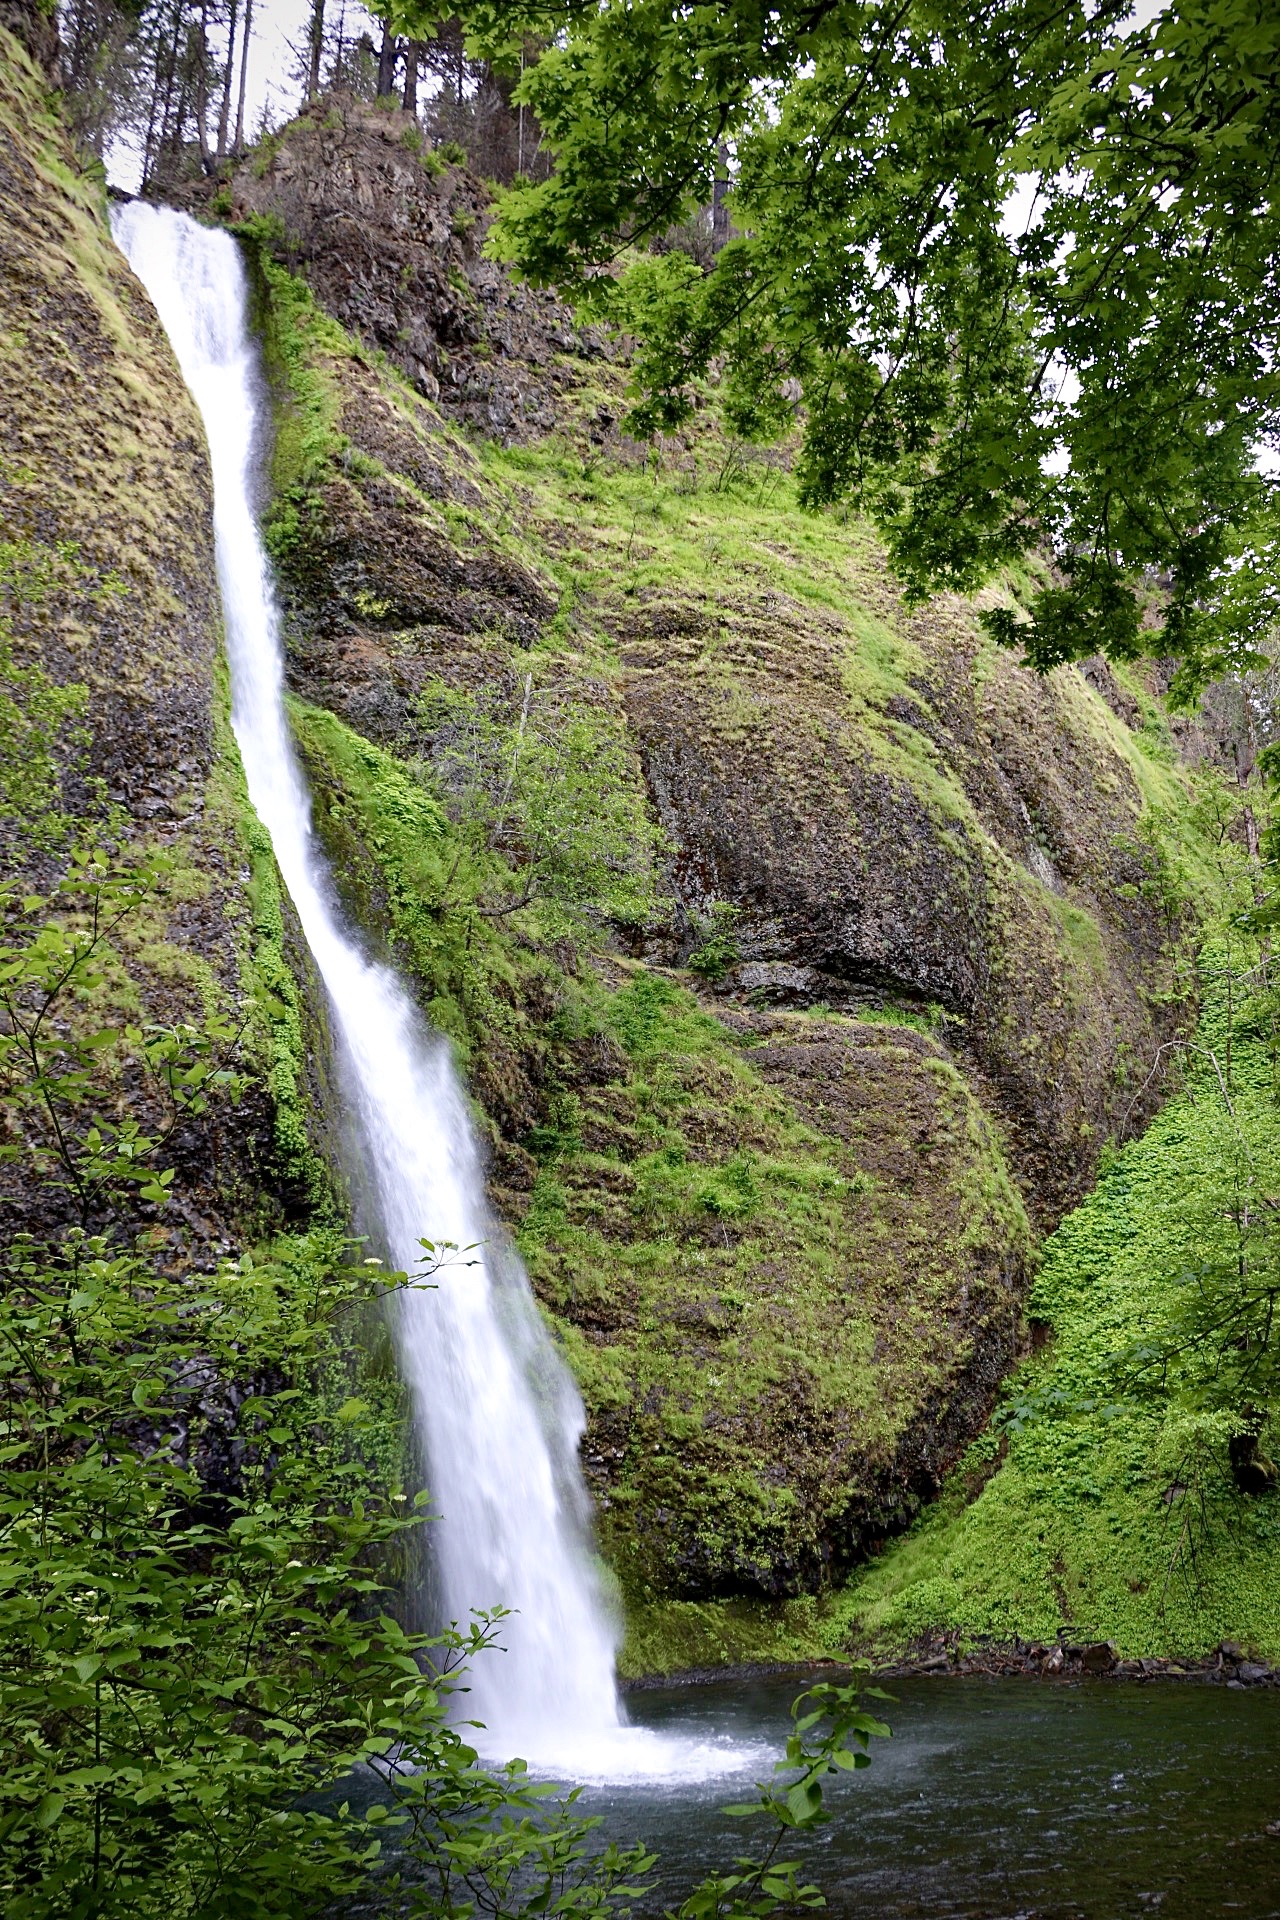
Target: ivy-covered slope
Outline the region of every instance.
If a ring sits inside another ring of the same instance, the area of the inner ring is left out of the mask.
[[[1029,1307],[1048,1343],[1008,1381],[994,1427],[968,1450],[938,1504],[912,1533],[857,1577],[842,1600],[840,1633],[892,1649],[938,1632],[974,1640],[1113,1641],[1123,1656],[1204,1656],[1225,1639],[1269,1660],[1280,1658],[1280,1499],[1265,1490],[1266,1472],[1245,1491],[1232,1480],[1223,1419],[1158,1389],[1135,1394],[1133,1354],[1154,1353],[1226,1234],[1242,1171],[1259,1196],[1273,1196],[1280,1173],[1274,1049],[1253,1013],[1231,1020],[1223,980],[1225,954],[1206,955],[1212,982],[1185,1085],[1140,1139],[1109,1157],[1097,1188],[1048,1241]]]
[[[511,286],[482,255],[484,190],[420,146],[402,118],[341,102],[312,110],[199,200],[239,229],[253,264],[278,424],[268,531],[285,593],[295,726],[347,905],[414,980],[430,1017],[453,1038],[491,1148],[491,1187],[580,1380],[590,1417],[583,1452],[608,1556],[623,1584],[636,1668],[792,1644],[787,1597],[828,1593],[867,1542],[903,1525],[981,1425],[1018,1347],[1034,1229],[1088,1185],[1100,1145],[1159,1098],[1146,1070],[1181,1004],[1159,883],[1163,826],[1183,805],[1182,775],[1156,703],[1100,667],[1038,680],[989,647],[961,602],[907,615],[862,529],[797,513],[787,473],[723,439],[710,393],[695,430],[646,451],[620,432],[626,370],[549,299]],[[476,840],[466,768],[495,736],[589,781],[557,736],[597,742],[600,819],[629,825],[659,908],[646,917],[603,858],[595,891],[529,893],[534,828]]]

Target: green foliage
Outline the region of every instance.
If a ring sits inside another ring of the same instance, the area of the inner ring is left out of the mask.
[[[696,943],[687,961],[688,970],[711,983],[721,981],[740,956],[735,930],[740,910],[727,902],[715,902],[699,927]]]
[[[765,1817],[777,1828],[772,1846],[762,1859],[739,1858],[733,1872],[710,1875],[677,1911],[678,1920],[763,1920],[781,1910],[813,1910],[827,1904],[816,1885],[799,1882],[799,1864],[777,1858],[788,1835],[825,1824],[829,1818],[823,1800],[823,1779],[836,1772],[862,1769],[870,1764],[869,1740],[889,1736],[890,1728],[862,1705],[863,1697],[883,1702],[891,1697],[866,1683],[870,1668],[859,1663],[850,1684],[821,1683],[797,1698],[792,1707],[792,1728],[772,1780],[758,1783],[756,1801],[730,1806],[723,1811],[738,1818]]]
[[[246,1039],[271,1102],[277,1175],[305,1199],[309,1219],[330,1220],[335,1209],[334,1176],[312,1144],[306,1071],[307,1059],[315,1051],[309,1043],[306,1008],[286,950],[283,892],[269,836],[241,793],[249,859],[249,900],[252,916],[250,945],[242,960],[242,982],[253,1014]]]
[[[328,1393],[352,1319],[391,1285],[422,1284],[449,1249],[424,1244],[427,1271],[412,1281],[351,1263],[337,1235],[300,1258],[255,1259],[247,1254],[200,1273],[173,1267],[154,1224],[173,1196],[163,1138],[120,1127],[99,1071],[109,1043],[129,1076],[157,1073],[188,1117],[226,1078],[208,1068],[221,1029],[185,1035],[177,1046],[126,1030],[109,1037],[86,1022],[123,922],[141,909],[154,875],[112,870],[86,855],[52,902],[5,898],[16,930],[0,956],[7,1132],[42,1110],[52,1124],[42,1161],[50,1188],[110,1221],[104,1231],[57,1225],[43,1241],[21,1235],[8,1249],[0,1294],[0,1894],[12,1920],[299,1920],[368,1889],[406,1915],[555,1913],[569,1920],[625,1909],[645,1892],[645,1849],[599,1845],[575,1795],[529,1781],[522,1761],[486,1772],[452,1709],[464,1659],[485,1656],[494,1625],[481,1613],[469,1633],[411,1635],[389,1613],[376,1564],[421,1524],[425,1499],[371,1481],[358,1446],[372,1409],[359,1397]],[[779,1837],[758,1857],[704,1883],[681,1905],[684,1920],[766,1920],[784,1905],[818,1903],[793,1866],[777,1859],[779,1838],[822,1817],[821,1780],[826,1771],[864,1763],[868,1737],[882,1731],[850,1689],[820,1688],[797,1712],[779,1782],[760,1791]],[[371,1770],[381,1789],[372,1807],[354,1812],[341,1789],[356,1769]]]
[[[1278,1410],[1272,1325],[1278,1278],[1271,1197],[1280,1183],[1280,1125],[1274,1095],[1273,985],[1239,941],[1229,973],[1225,946],[1210,946],[1202,962],[1206,1011],[1185,1061],[1185,1084],[1141,1140],[1109,1156],[1097,1189],[1048,1240],[1029,1311],[1053,1333],[1047,1350],[1012,1377],[992,1430],[961,1463],[938,1509],[854,1583],[844,1603],[865,1638],[899,1643],[929,1629],[950,1628],[969,1636],[1110,1638],[1127,1654],[1199,1654],[1229,1636],[1275,1656],[1280,1650],[1275,1568],[1280,1550],[1280,1502],[1271,1497],[1270,1435]],[[1009,1456],[989,1477],[1002,1436]],[[975,1479],[983,1490],[970,1505],[966,1489]]]
[[[174,1174],[153,1164],[180,1125],[202,1114],[215,1091],[235,1101],[244,1079],[229,1063],[239,1034],[223,1019],[211,1015],[201,1027],[94,1026],[87,1032],[75,1014],[120,964],[111,938],[141,907],[162,877],[162,868],[125,868],[93,849],[76,852],[52,895],[17,897],[11,889],[0,896],[7,937],[0,951],[0,1092],[24,1134],[23,1145],[0,1148],[3,1159],[28,1158],[32,1172],[62,1189],[84,1229],[116,1209],[121,1187],[154,1204],[163,1206]],[[130,1057],[161,1118],[159,1131],[148,1135],[134,1116],[118,1120],[98,1111],[102,1057],[122,1051]]]
[[[3,1489],[0,1493],[0,1741],[8,1757],[0,1806],[0,1878],[11,1915],[305,1913],[354,1878],[364,1843],[348,1821],[291,1808],[290,1801],[383,1749],[386,1725],[406,1733],[430,1720],[410,1643],[389,1618],[355,1619],[378,1595],[366,1554],[405,1526],[397,1507],[364,1495],[344,1512],[350,1493],[340,1420],[319,1429],[301,1386],[333,1334],[334,1315],[359,1296],[360,1278],[330,1282],[313,1298],[289,1298],[277,1270],[227,1262],[203,1285],[174,1282],[145,1257],[73,1231],[51,1250],[17,1244],[9,1258],[0,1321],[5,1396]],[[221,1448],[238,1460],[232,1484],[214,1493],[199,1476]]]
[[[505,922],[475,913],[469,898],[459,893],[452,911],[444,907],[464,868],[466,848],[455,841],[441,803],[401,761],[362,738],[329,713],[294,700],[290,717],[312,781],[318,826],[346,890],[346,898],[359,925],[384,932],[396,960],[427,990],[429,1018],[454,1042],[465,1065],[480,1035],[490,1051],[519,1024],[513,1003],[516,965],[503,932]],[[500,879],[502,864],[495,861],[481,877],[492,885]]]
[[[502,919],[539,901],[544,924],[555,934],[595,921],[645,922],[654,911],[654,864],[662,838],[649,819],[634,751],[615,716],[571,687],[536,684],[534,663],[517,663],[516,691],[509,697],[493,687],[456,691],[437,681],[419,697],[419,722],[432,739],[430,765],[456,829],[456,846],[437,907],[456,910],[463,902],[486,918]],[[508,873],[494,884],[499,861]]]
[[[1187,704],[1206,682],[1222,674],[1273,673],[1280,630],[1280,500],[1272,493],[1235,529],[1223,562],[1208,581],[1201,614],[1202,634],[1198,655],[1181,667],[1170,692]]]
[[[286,1269],[243,1257],[203,1276],[171,1271],[149,1226],[170,1200],[175,1172],[160,1162],[166,1136],[117,1119],[102,1077],[108,1051],[133,1082],[159,1082],[177,1119],[195,1116],[213,1092],[234,1093],[228,1072],[212,1064],[228,1037],[219,1025],[177,1034],[103,1029],[88,1016],[120,955],[112,939],[146,899],[155,874],[115,870],[86,854],[50,900],[5,898],[12,933],[0,956],[0,1085],[9,1137],[42,1119],[33,1168],[78,1223],[10,1242],[0,1305],[0,1741],[7,1758],[0,1798],[0,1876],[6,1913],[17,1916],[306,1913],[359,1877],[369,1838],[347,1817],[303,1810],[297,1798],[398,1738],[443,1727],[435,1690],[412,1656],[423,1647],[378,1613],[369,1552],[410,1526],[393,1498],[362,1487],[347,1445],[350,1408],[322,1422],[306,1386],[350,1307],[384,1283],[369,1269],[313,1270],[298,1288]]]
[[[671,8],[664,0],[616,0],[588,9],[560,0],[469,0],[473,45],[496,55],[530,31],[552,42],[520,86],[557,161],[548,181],[518,183],[503,197],[492,243],[536,282],[553,282],[640,333],[638,428],[670,427],[689,417],[700,383],[719,367],[736,431],[767,434],[787,427],[803,394],[802,498],[853,500],[877,519],[910,592],[972,587],[1049,535],[1064,577],[1034,596],[1028,626],[995,614],[992,628],[1043,667],[1106,647],[1122,658],[1145,646],[1187,657],[1194,675],[1221,644],[1198,604],[1262,491],[1251,450],[1274,429],[1279,386],[1265,345],[1276,329],[1274,165],[1280,29],[1261,0],[1194,0],[1135,26],[1127,7],[1004,0],[995,7],[855,0]],[[737,231],[702,275],[680,254],[603,272],[709,203],[724,145],[735,154],[730,209]],[[1163,629],[1140,630],[1134,576],[1146,568],[1174,574]]]

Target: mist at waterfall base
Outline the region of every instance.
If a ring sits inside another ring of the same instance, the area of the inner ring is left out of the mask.
[[[761,1748],[708,1736],[692,1740],[626,1724],[615,1686],[616,1633],[590,1557],[588,1504],[576,1461],[584,1414],[576,1390],[542,1325],[517,1257],[488,1211],[475,1138],[447,1045],[429,1029],[393,971],[369,958],[342,920],[329,871],[313,835],[308,791],[291,742],[285,708],[282,642],[270,571],[252,509],[261,384],[243,264],[235,240],[172,210],[134,202],[113,210],[115,237],[152,298],[203,419],[212,463],[216,552],[232,692],[232,720],[252,804],[263,824],[328,998],[339,1074],[360,1162],[355,1175],[371,1201],[384,1250],[398,1269],[420,1268],[422,1238],[468,1250],[438,1271],[432,1288],[401,1291],[388,1305],[439,1518],[431,1525],[434,1569],[443,1619],[465,1623],[474,1608],[510,1607],[496,1648],[474,1661],[464,1715],[484,1723],[481,1745],[493,1758],[518,1754],[536,1768],[578,1779],[700,1779],[759,1765]]]

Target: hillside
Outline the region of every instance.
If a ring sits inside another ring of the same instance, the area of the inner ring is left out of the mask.
[[[587,1401],[583,1462],[632,1632],[633,1669],[766,1648],[797,1619],[942,1488],[1022,1354],[1038,1237],[1089,1189],[1107,1143],[1136,1135],[1161,1099],[1160,1051],[1191,1008],[1184,908],[1161,883],[1175,851],[1198,860],[1176,741],[1154,695],[1097,660],[1038,678],[993,646],[961,599],[905,609],[870,534],[838,516],[799,513],[786,463],[725,437],[710,390],[694,427],[645,447],[625,435],[625,351],[484,258],[486,189],[427,149],[405,117],[337,99],[308,112],[195,201],[239,234],[252,264],[276,422],[265,523],[285,598],[295,731],[348,912],[409,976],[428,1016],[452,1039],[488,1142],[490,1187]],[[24,349],[50,368],[118,366],[116,413],[75,400],[80,373],[12,388],[19,447],[58,437],[61,461],[96,463],[38,537],[100,569],[55,622],[15,574],[15,637],[53,682],[87,689],[87,768],[111,780],[81,807],[125,806],[131,843],[177,849],[155,980],[201,979],[246,1007],[253,1124],[220,1149],[193,1135],[179,1171],[190,1246],[331,1221],[343,1178],[332,1148],[323,1022],[269,861],[244,813],[212,643],[210,555],[175,530],[208,527],[197,432],[183,426],[193,500],[136,452],[187,407],[144,304],[15,64],[9,132],[12,285],[60,284],[28,305]],[[198,642],[150,655],[139,619],[149,602],[180,608]],[[519,741],[520,789],[493,818],[493,764]],[[9,525],[26,533],[32,465],[7,472]],[[105,345],[66,358],[73,311]]]
[[[625,364],[546,296],[511,286],[483,255],[484,189],[422,147],[404,117],[337,100],[308,113],[202,200],[243,235],[255,259],[278,422],[268,526],[287,598],[295,722],[349,910],[412,973],[429,1014],[454,1040],[490,1135],[493,1189],[588,1400],[587,1466],[607,1552],[629,1601],[815,1593],[935,1491],[1018,1354],[1035,1235],[1087,1188],[1104,1142],[1139,1127],[1160,1093],[1147,1069],[1180,1016],[1177,939],[1157,896],[1162,842],[1183,803],[1175,747],[1155,700],[1099,662],[1038,679],[990,644],[960,600],[908,613],[863,528],[796,512],[786,467],[725,438],[709,398],[697,428],[647,449],[625,435]],[[534,705],[604,758],[606,802],[640,851],[656,827],[654,915],[626,905],[608,873],[577,877],[574,913],[553,895],[494,919],[457,793],[459,737],[514,725]]]

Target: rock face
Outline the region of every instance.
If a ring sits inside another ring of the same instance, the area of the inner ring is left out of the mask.
[[[259,289],[265,356],[279,406],[267,524],[285,602],[297,732],[340,887],[372,939],[385,941],[459,1051],[490,1140],[492,1188],[581,1383],[589,1419],[582,1450],[608,1551],[632,1604],[647,1596],[786,1595],[820,1588],[926,1499],[984,1417],[1018,1345],[1034,1232],[1088,1182],[1101,1140],[1138,1125],[1155,1093],[1147,1071],[1175,1015],[1172,934],[1151,900],[1158,845],[1141,824],[1144,800],[1176,805],[1180,789],[1158,714],[1141,689],[1067,671],[1040,682],[991,649],[960,603],[905,613],[865,532],[796,513],[780,461],[746,464],[716,426],[713,395],[691,432],[648,451],[623,434],[625,368],[606,342],[481,258],[484,189],[422,150],[405,119],[338,101],[319,106],[225,179],[189,191],[205,215],[239,222]],[[154,318],[62,147],[27,55],[6,42],[0,128],[4,445],[5,537],[41,559],[5,589],[13,645],[55,683],[88,689],[88,745],[59,744],[66,805],[80,817],[110,805],[132,850],[168,849],[176,876],[142,961],[149,1017],[175,1019],[203,992],[257,1006],[258,1091],[234,1129],[216,1117],[184,1143],[184,1231],[193,1250],[312,1204],[306,1131],[325,1105],[268,852],[252,835],[220,718],[207,473],[197,423]],[[535,680],[568,726],[585,717],[625,742],[634,796],[663,827],[662,912],[649,927],[604,926],[592,947],[532,908],[494,917],[447,896],[456,861],[436,712],[442,692],[514,711]],[[54,860],[12,822],[15,864]]]
[[[44,74],[17,39],[0,27],[0,633],[6,686],[26,714],[17,752],[49,771],[52,786],[28,794],[15,768],[0,808],[4,873],[39,889],[57,880],[72,845],[100,841],[127,864],[163,862],[166,876],[142,910],[121,927],[118,944],[133,985],[103,1016],[172,1025],[220,1007],[238,1022],[255,961],[248,873],[264,856],[247,835],[236,760],[219,713],[220,622],[213,558],[210,479],[201,426],[151,303],[112,242],[99,189],[78,171]],[[276,1216],[272,1104],[262,1080],[238,1111],[214,1104],[173,1136],[167,1158],[177,1168],[174,1253],[200,1262]],[[58,1195],[22,1183],[20,1166],[5,1166],[7,1227],[41,1228],[58,1218]],[[145,1128],[166,1122],[146,1086],[123,1086],[118,1095]],[[253,1022],[240,1041],[240,1064],[264,1067],[266,1036]],[[50,55],[48,36],[31,32],[27,43]]]
[[[612,350],[597,329],[577,329],[570,311],[549,296],[521,286],[481,252],[488,194],[470,175],[426,149],[417,120],[389,105],[376,111],[346,95],[332,95],[304,110],[280,143],[272,142],[250,165],[235,169],[226,185],[195,184],[183,196],[195,208],[239,223],[263,216],[283,224],[285,263],[305,266],[307,281],[336,320],[386,356],[449,419],[488,434],[527,438],[556,429],[563,396],[582,387],[589,362],[608,359]]]
[[[85,764],[71,772],[83,801],[89,781],[101,781],[105,800],[165,835],[197,805],[214,757],[214,676],[220,629],[212,553],[211,495],[202,430],[150,302],[110,241],[95,189],[78,176],[34,70],[9,40],[0,99],[0,308],[6,346],[0,361],[0,403],[5,424],[2,491],[5,537],[23,551],[6,578],[6,614],[18,648],[36,656],[59,685],[74,681],[90,689],[91,741]]]
[[[1140,1085],[1171,1025],[1151,989],[1170,980],[1165,930],[1140,894],[1150,863],[1136,835],[1142,762],[1129,737],[1074,670],[1039,681],[983,642],[971,613],[944,603],[905,619],[884,582],[854,574],[863,622],[881,628],[888,672],[848,620],[744,579],[682,600],[657,590],[620,621],[628,712],[653,789],[679,846],[682,893],[694,911],[727,900],[739,909],[740,962],[729,984],[778,1004],[937,1010],[954,1053],[967,1063],[999,1117],[1031,1208],[1051,1222],[1090,1184],[1098,1144],[1149,1115],[1150,1090]]]
[[[207,211],[247,223],[280,405],[272,533],[289,614],[290,667],[319,816],[353,910],[416,978],[429,1011],[452,1032],[490,1125],[494,1189],[581,1382],[590,1420],[583,1450],[608,1550],[629,1594],[787,1594],[820,1586],[915,1509],[981,1423],[1014,1352],[1033,1236],[1089,1184],[1101,1142],[1140,1127],[1160,1089],[1150,1070],[1177,1017],[1176,926],[1158,912],[1159,842],[1145,825],[1182,792],[1155,702],[1099,665],[1038,680],[984,641],[972,609],[956,601],[906,613],[866,532],[796,513],[776,462],[744,467],[706,412],[691,431],[648,452],[622,433],[625,369],[547,297],[513,287],[480,253],[484,191],[422,150],[404,119],[339,102],[312,111],[224,182],[193,191]],[[431,688],[473,689],[510,703],[530,674],[624,729],[667,844],[667,917],[588,966],[523,920],[453,935],[411,838],[383,801],[400,768],[432,785]]]

